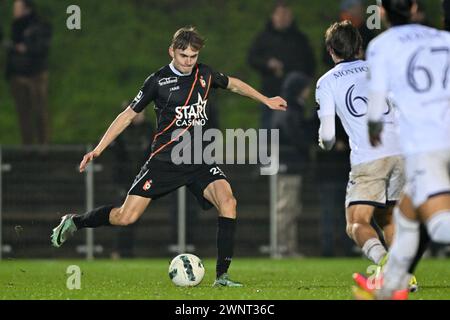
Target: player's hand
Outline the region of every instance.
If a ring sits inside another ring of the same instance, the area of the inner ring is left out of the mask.
[[[282,98],[278,96],[277,97],[273,97],[268,99],[265,103],[270,109],[277,110],[286,111],[287,107],[287,102]]]
[[[94,150],[90,152],[86,154],[85,154],[79,166],[79,170],[80,172],[84,172],[89,162],[98,157],[100,154],[98,151]]]
[[[369,134],[369,139],[372,146],[375,147],[381,144],[381,133],[383,129],[383,123],[379,121],[375,122],[370,121],[368,122]]]
[[[318,143],[319,147],[323,150],[326,150],[325,146],[322,139],[319,137],[318,139]]]

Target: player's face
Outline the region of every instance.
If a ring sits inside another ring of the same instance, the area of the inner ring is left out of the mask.
[[[169,53],[173,60],[173,63],[176,69],[185,74],[191,73],[198,60],[199,51],[194,49],[189,46],[186,50],[169,48]]]

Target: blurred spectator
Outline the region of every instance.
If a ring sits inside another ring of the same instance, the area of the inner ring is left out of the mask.
[[[154,126],[145,117],[145,112],[141,112],[136,115],[132,122],[121,135],[120,134],[111,145],[111,150],[114,155],[113,178],[119,198],[124,201],[130,186],[133,181],[129,179],[138,172],[143,163],[145,162],[151,153],[151,145],[154,134]],[[116,259],[123,257],[133,257],[134,236],[137,223],[125,228],[118,228],[116,237],[113,246],[113,250],[111,254],[111,258]],[[130,103],[124,102],[121,107],[125,109]]]
[[[445,30],[450,31],[450,0],[445,0],[443,1],[444,19],[444,26]]]
[[[347,20],[351,21],[353,26],[357,28],[361,36],[363,41],[362,46],[363,49],[362,56],[364,56],[364,53],[369,43],[376,35],[375,30],[372,30],[367,27],[365,13],[365,8],[362,0],[342,0],[340,6],[340,13],[339,20],[342,21]],[[324,45],[322,55],[322,60],[326,66],[330,68],[334,66],[334,63],[331,58],[327,50]]]
[[[316,132],[312,133],[312,127],[305,118],[305,112],[306,102],[311,92],[311,79],[303,73],[297,72],[291,72],[286,78],[282,86],[281,95],[287,102],[289,107],[286,112],[282,112],[274,113],[272,117],[272,128],[279,128],[280,138],[280,159],[281,163],[294,164],[299,168],[303,170],[309,159],[309,150]]]
[[[262,79],[262,93],[268,96],[276,96],[280,94],[281,86],[285,77],[289,72],[296,71],[302,72],[313,78],[315,72],[316,66],[314,54],[307,36],[299,30],[293,18],[293,14],[291,10],[285,3],[278,2],[273,11],[271,18],[266,27],[255,39],[249,51],[248,60],[249,64],[259,73]],[[261,128],[270,128],[272,112],[269,108],[262,108]]]
[[[308,122],[305,118],[305,113],[306,103],[311,91],[311,78],[300,72],[295,71],[288,74],[282,85],[281,95],[287,102],[289,107],[286,112],[274,113],[272,117],[272,128],[279,129],[280,139],[280,148],[279,152],[280,158],[280,165],[277,180],[277,208],[278,212],[277,217],[277,241],[279,248],[279,254],[283,257],[303,255],[299,252],[298,236],[299,232],[298,218],[302,215],[303,201],[303,196],[307,188],[304,187],[307,164],[309,163],[309,151],[312,139],[312,134],[309,128]]]
[[[15,0],[13,7],[13,19],[11,37],[11,42],[8,48],[7,57],[6,76],[10,83],[11,87],[11,91],[14,98],[18,115],[22,139],[23,144],[46,144],[50,141],[49,124],[49,119],[47,106],[48,98],[48,57],[51,38],[51,28],[49,24],[45,22],[37,15],[33,0]]]

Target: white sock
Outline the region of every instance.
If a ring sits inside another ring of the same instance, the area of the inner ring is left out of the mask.
[[[378,238],[371,238],[365,242],[362,248],[362,250],[366,256],[376,264],[378,265],[387,252],[381,242]]]
[[[417,221],[406,218],[397,207],[394,210],[394,214],[395,232],[392,246],[389,251],[389,257],[383,273],[384,275],[384,283],[382,292],[387,295],[392,294],[393,291],[405,289],[408,287],[408,283],[411,276],[408,272],[410,265],[416,254],[419,243],[419,222]]]
[[[446,244],[450,243],[450,211],[441,211],[434,214],[426,223],[427,229],[431,239],[435,242]]]

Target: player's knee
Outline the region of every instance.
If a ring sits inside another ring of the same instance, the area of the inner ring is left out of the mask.
[[[450,211],[445,212],[441,212],[434,215],[428,220],[426,224],[429,235],[433,242],[445,244],[450,244]]]
[[[352,239],[358,238],[357,237],[356,235],[366,228],[371,226],[371,225],[364,221],[360,221],[351,224],[351,231],[350,229]]]
[[[346,228],[346,233],[350,239],[353,239],[353,224],[351,223],[347,223]]]
[[[237,217],[236,216],[236,212],[237,200],[233,197],[235,196],[228,196],[220,202],[220,211],[222,215],[223,216],[233,218]]]
[[[121,210],[119,216],[117,220],[117,225],[122,226],[127,226],[132,224],[136,222],[139,215],[136,213],[132,211],[128,210]]]

